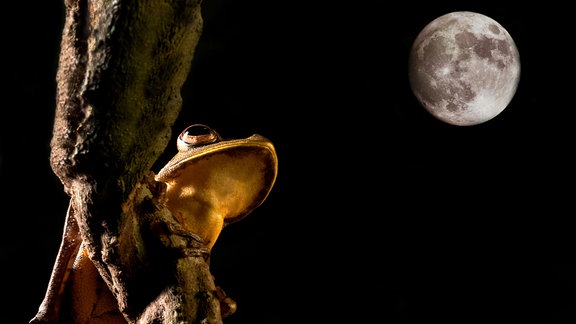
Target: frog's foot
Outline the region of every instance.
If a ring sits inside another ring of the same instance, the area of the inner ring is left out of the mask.
[[[216,289],[217,296],[220,302],[220,306],[221,314],[222,318],[225,318],[235,313],[237,309],[237,305],[235,301],[226,295],[224,291],[221,287],[217,286],[216,287],[217,291]]]
[[[155,222],[152,226],[154,232],[160,239],[164,246],[172,250],[178,250],[182,257],[202,257],[205,261],[209,262],[210,250],[206,245],[203,239],[198,235],[185,229],[179,224],[175,222]]]

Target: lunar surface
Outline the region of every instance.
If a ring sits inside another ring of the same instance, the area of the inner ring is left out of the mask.
[[[445,14],[437,18],[424,27],[415,40],[410,52],[409,63],[409,75],[410,85],[415,96],[425,109],[438,119],[447,123],[460,126],[476,125],[488,121],[502,112],[508,105],[516,93],[520,77],[520,58],[515,42],[507,31],[497,22],[491,18],[478,13],[462,11]]]

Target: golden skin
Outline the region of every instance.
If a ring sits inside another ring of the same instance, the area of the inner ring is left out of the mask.
[[[166,206],[184,228],[200,236],[208,248],[212,248],[223,227],[244,217],[265,200],[276,179],[278,162],[274,146],[265,138],[256,134],[244,139],[223,141],[217,133],[205,125],[195,124],[185,129],[178,138],[178,152],[166,166],[156,175],[156,180],[167,184],[166,199]]]
[[[180,134],[177,144],[179,151],[155,177],[156,181],[167,183],[166,206],[181,225],[187,230],[200,236],[208,248],[212,248],[223,227],[244,217],[265,200],[276,179],[278,162],[274,146],[265,138],[256,134],[244,139],[222,140],[221,136],[206,125],[196,124],[188,127]],[[72,210],[68,210],[62,243],[54,267],[46,294],[37,314],[29,323],[50,323],[58,321],[63,295],[66,287],[71,286],[70,309],[74,310],[74,318],[82,322],[94,319],[94,315],[108,323],[124,322],[123,318],[116,309],[115,299],[108,290],[88,256],[82,244]],[[231,303],[232,311],[236,305]]]

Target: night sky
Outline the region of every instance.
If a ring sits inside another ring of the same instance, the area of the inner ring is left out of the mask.
[[[217,283],[238,303],[239,310],[226,323],[276,324],[332,322],[366,323],[498,322],[576,323],[576,265],[572,265],[575,163],[573,18],[566,6],[550,4],[512,6],[500,1],[435,1],[424,6],[405,2],[403,10],[374,4],[378,1],[314,4],[303,2],[204,0],[205,29],[195,55],[190,76],[182,90],[183,108],[174,128],[174,138],[189,124],[205,123],[227,138],[244,138],[256,133],[268,137],[275,145],[279,160],[278,179],[267,200],[247,218],[224,229],[212,252],[211,267]],[[0,244],[5,297],[0,314],[0,323],[28,323],[42,301],[60,242],[68,198],[49,164],[56,88],[55,79],[64,14],[63,1],[40,1],[36,4],[14,1],[3,4],[5,16],[22,17],[19,21],[3,19],[3,103],[0,132],[0,180],[2,184],[3,228]],[[495,19],[512,35],[521,56],[521,79],[515,96],[505,111],[484,124],[462,127],[445,124],[428,114],[414,98],[408,83],[407,62],[412,41],[426,24],[446,12],[472,10]],[[153,169],[157,172],[177,150],[174,139]]]

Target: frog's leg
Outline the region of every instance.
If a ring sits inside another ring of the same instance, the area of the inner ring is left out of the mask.
[[[58,322],[62,297],[71,271],[82,241],[80,237],[78,225],[73,214],[73,210],[70,203],[66,216],[62,241],[60,247],[53,269],[45,296],[36,315],[29,323],[53,323]]]

